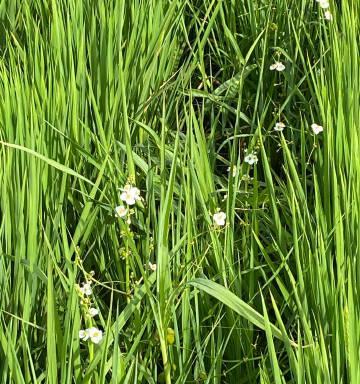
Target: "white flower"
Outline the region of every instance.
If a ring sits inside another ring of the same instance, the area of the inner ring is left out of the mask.
[[[149,261],[148,266],[150,270],[155,272],[157,269],[157,265],[155,262],[154,264],[150,262]]]
[[[85,341],[89,339],[94,343],[97,344],[102,340],[103,336],[103,332],[97,328],[96,327],[92,327],[85,330],[80,330],[79,333],[79,338]]]
[[[90,283],[83,283],[83,285],[84,286],[80,287],[80,291],[83,295],[88,296],[90,296],[92,294],[92,290],[91,285]]]
[[[128,211],[128,210],[125,206],[121,205],[122,206],[117,206],[115,209],[115,214],[116,216],[121,218],[126,216]]]
[[[280,72],[284,70],[285,69],[285,65],[281,62],[276,62],[270,66],[270,70],[276,70]]]
[[[324,16],[326,20],[330,21],[334,18],[333,17],[330,11],[328,9],[326,12],[325,10]]]
[[[99,312],[98,309],[92,307],[90,308],[89,309],[89,314],[92,318],[93,317],[97,316]]]
[[[86,330],[88,333],[90,339],[93,343],[98,344],[102,340],[103,336],[103,332],[97,328],[95,327],[91,327]]]
[[[89,337],[88,330],[80,330],[79,333],[79,338],[82,340],[86,341]]]
[[[256,164],[258,162],[258,158],[255,153],[251,153],[246,156],[245,157],[244,161],[250,165]]]
[[[214,223],[218,226],[224,226],[225,224],[226,218],[226,214],[224,212],[220,211],[213,215],[213,219]]]
[[[277,131],[283,131],[286,126],[285,124],[281,122],[277,122],[275,125],[274,130]]]
[[[321,8],[325,9],[329,8],[330,5],[328,0],[320,0],[318,1]]]
[[[129,205],[133,205],[137,202],[136,201],[141,199],[140,194],[140,190],[136,187],[132,187],[131,185],[127,184],[122,191],[123,191],[120,196],[121,200],[126,202]]]
[[[315,123],[314,122],[311,126],[312,129],[315,135],[317,135],[322,132],[323,132],[324,129],[323,126],[319,125]]]
[[[228,172],[232,172],[232,176],[235,177],[237,173],[237,169],[236,165],[231,166],[233,167],[228,167]]]

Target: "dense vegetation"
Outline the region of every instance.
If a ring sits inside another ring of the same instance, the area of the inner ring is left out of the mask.
[[[360,165],[359,161],[360,97],[360,2],[356,0],[329,1],[288,0],[0,0],[0,88],[0,383],[41,383],[237,383],[360,383],[360,257]]]

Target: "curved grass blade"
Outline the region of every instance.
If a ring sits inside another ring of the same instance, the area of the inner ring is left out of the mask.
[[[288,339],[285,340],[282,331],[274,325],[265,321],[264,316],[259,313],[229,290],[219,284],[209,280],[201,278],[197,278],[188,282],[188,284],[193,286],[207,293],[217,299],[244,318],[262,330],[266,330],[266,324],[268,323],[270,327],[272,334],[277,338],[281,340],[286,342],[290,341],[291,345],[295,347],[296,343]]]

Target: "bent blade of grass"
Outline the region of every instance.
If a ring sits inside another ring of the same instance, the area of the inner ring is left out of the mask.
[[[192,280],[187,283],[207,293],[217,299],[251,323],[255,325],[262,330],[266,330],[265,321],[264,316],[263,316],[229,290],[219,284],[209,280],[201,278],[197,278]],[[289,339],[284,337],[283,333],[274,325],[271,322],[270,325],[271,331],[274,336],[283,341],[290,342],[292,346],[296,347],[296,343]]]
[[[275,381],[276,384],[282,384],[281,375],[282,375],[280,369],[273,339],[272,329],[271,328],[271,324],[269,320],[268,313],[266,307],[265,301],[262,292],[261,294],[261,298],[264,315],[264,324],[266,333],[267,345],[269,350],[269,354],[273,370]]]
[[[29,148],[20,145],[9,143],[0,140],[0,144],[6,147],[14,149],[20,150],[38,158],[46,163],[51,166],[63,172],[80,179],[92,185],[94,185],[95,184],[85,177],[81,175],[72,169],[66,166],[39,153]]]

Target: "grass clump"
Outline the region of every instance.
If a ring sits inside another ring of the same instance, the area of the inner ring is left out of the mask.
[[[359,258],[360,168],[358,164],[360,105],[359,35],[360,5],[356,0],[335,1],[281,0],[130,1],[15,0],[0,2],[1,35],[0,48],[0,162],[0,382],[5,383],[315,383],[360,383],[360,333],[357,328],[360,316],[359,287]]]

